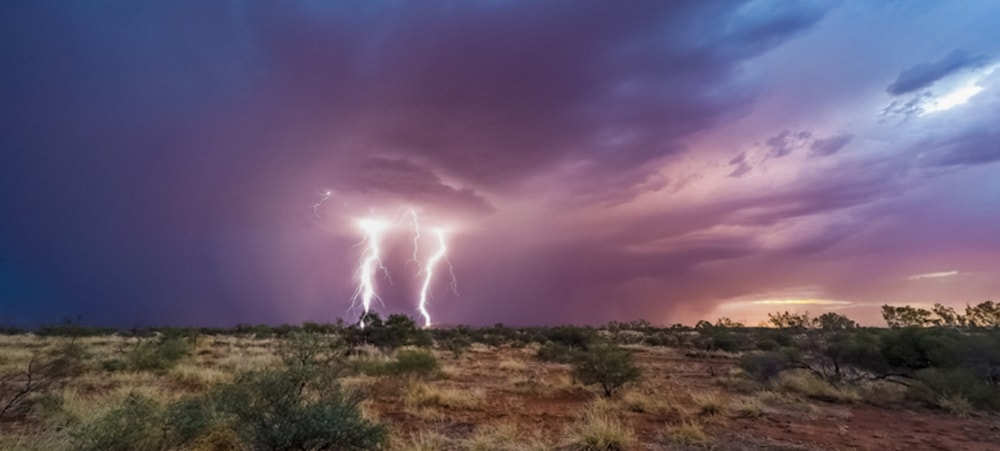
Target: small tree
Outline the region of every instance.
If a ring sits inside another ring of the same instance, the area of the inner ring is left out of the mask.
[[[600,342],[590,345],[587,351],[578,352],[572,363],[574,377],[585,385],[600,384],[604,397],[611,397],[613,392],[627,383],[637,380],[640,376],[640,370],[634,364],[630,353],[614,344],[606,342]]]
[[[814,326],[825,331],[833,331],[853,329],[858,327],[856,322],[843,315],[832,312],[827,312],[812,320]]]
[[[882,315],[889,328],[924,327],[932,324],[932,312],[927,310],[908,306],[910,305],[899,307],[887,305],[882,305]]]

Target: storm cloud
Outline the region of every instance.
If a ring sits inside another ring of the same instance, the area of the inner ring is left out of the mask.
[[[447,228],[459,295],[435,285],[434,310],[440,323],[496,324],[588,323],[645,318],[657,323],[697,320],[734,301],[793,290],[861,305],[904,298],[920,291],[899,283],[904,272],[982,271],[998,249],[975,244],[992,238],[998,216],[982,215],[995,185],[997,98],[994,83],[959,107],[889,125],[880,120],[908,109],[905,98],[961,71],[988,71],[988,55],[997,53],[996,8],[958,4],[893,11],[863,4],[853,10],[824,2],[568,1],[544,2],[169,2],[164,4],[8,2],[0,6],[0,54],[6,66],[0,75],[0,323],[35,324],[82,316],[85,322],[118,325],[325,321],[348,316],[360,240],[358,218],[378,217],[399,227],[386,237],[384,261],[393,278],[379,281],[385,311],[414,314],[413,232],[400,225],[400,212],[417,211],[424,226]],[[876,51],[856,32],[858,19],[901,31]],[[949,228],[928,217],[923,201],[950,197],[975,199],[948,207]],[[913,32],[910,23],[945,16],[937,33]],[[854,49],[825,73],[831,49]],[[1000,285],[984,282],[968,295],[990,296]]]

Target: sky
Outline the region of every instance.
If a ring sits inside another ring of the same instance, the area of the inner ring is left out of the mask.
[[[357,318],[358,268],[369,244],[359,221],[385,221],[373,309],[415,316],[423,276],[414,256],[411,211],[420,218],[416,257],[425,264],[435,251],[432,229],[442,229],[457,285],[440,266],[428,288],[434,324],[592,324],[639,319],[662,325],[725,317],[755,325],[773,311],[839,312],[866,324],[878,324],[881,304],[957,306],[1000,299],[1000,22],[1000,1],[589,1],[264,1],[78,2],[11,0],[0,6],[0,324],[32,325],[70,320],[113,326],[273,324]]]

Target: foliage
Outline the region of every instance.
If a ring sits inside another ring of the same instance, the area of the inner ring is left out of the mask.
[[[784,371],[794,366],[793,363],[787,352],[773,351],[746,353],[741,357],[739,364],[740,368],[756,381],[762,383],[766,383],[771,381]]]
[[[139,449],[162,449],[162,442],[158,432],[161,421],[161,408],[154,400],[135,394],[129,394],[121,403],[102,415],[84,424],[73,433],[74,447],[81,450],[124,451]]]
[[[613,392],[627,383],[638,380],[640,376],[640,370],[633,362],[631,354],[612,343],[606,342],[598,342],[591,345],[588,350],[577,353],[572,362],[572,371],[574,378],[586,385],[599,384],[605,397],[611,397]]]
[[[576,351],[561,343],[550,342],[542,345],[537,352],[536,356],[539,360],[547,362],[564,363],[572,363]]]
[[[430,351],[422,350],[401,350],[396,353],[395,360],[386,365],[385,374],[392,376],[403,376],[430,377],[436,375],[441,370],[438,361]]]
[[[291,332],[288,337],[280,342],[277,352],[284,363],[291,368],[301,368],[317,366],[329,369],[334,369],[343,363],[346,358],[347,350],[343,340],[340,336],[316,332]]]
[[[159,339],[142,341],[126,354],[125,359],[126,367],[132,371],[145,371],[164,372],[172,368],[190,353],[190,344],[181,338],[161,336]]]
[[[813,322],[807,312],[799,313],[791,313],[787,311],[768,314],[769,323],[775,327],[782,329],[788,329],[799,330],[806,329],[812,326]]]
[[[362,316],[360,322],[365,326],[353,325],[344,329],[345,338],[348,346],[353,348],[363,344],[369,344],[388,352],[404,346],[413,346],[428,347],[433,344],[430,334],[426,331],[419,329],[414,320],[408,316],[400,314],[391,314],[384,320],[375,312],[368,312]]]
[[[544,334],[549,341],[566,347],[572,350],[586,350],[592,342],[596,340],[597,336],[596,332],[591,328],[574,326],[558,326],[547,330]]]
[[[387,436],[386,429],[362,417],[359,406],[360,399],[355,396],[342,392],[336,384],[316,383],[302,378],[298,373],[291,371],[263,371],[243,374],[234,384],[222,387],[216,394],[217,406],[219,411],[232,417],[231,426],[247,443],[257,448],[268,449],[328,449],[351,450],[377,449],[384,444]]]
[[[813,326],[819,329],[827,331],[836,331],[854,329],[858,327],[858,324],[854,321],[843,315],[838,314],[834,312],[827,312],[812,320]]]

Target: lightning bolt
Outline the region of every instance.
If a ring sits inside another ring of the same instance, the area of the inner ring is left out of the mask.
[[[433,279],[435,269],[443,260],[448,266],[451,279],[449,286],[457,295],[457,281],[455,277],[453,267],[447,257],[447,253],[448,249],[445,236],[445,231],[441,229],[435,229],[433,233],[437,236],[438,246],[437,251],[432,255],[428,261],[426,266],[422,271],[424,275],[424,280],[421,288],[418,309],[424,319],[424,327],[430,327],[431,323],[431,317],[427,309],[431,283]]]
[[[407,218],[411,218],[412,228],[412,235],[413,251],[411,257],[407,260],[406,265],[413,261],[418,267],[418,276],[422,270],[422,264],[418,257],[419,245],[419,241],[421,237],[421,230],[418,216],[415,210],[410,209],[405,212],[397,223],[398,224],[405,222]]]
[[[373,300],[381,301],[375,289],[375,272],[381,270],[387,274],[387,270],[381,263],[379,242],[381,235],[388,225],[382,221],[371,219],[365,219],[358,222],[359,227],[364,233],[364,239],[360,244],[367,245],[361,256],[357,277],[358,286],[352,298],[352,309],[357,307],[359,301],[364,314],[368,313]],[[363,319],[360,323],[360,328],[364,327]]]
[[[313,208],[314,214],[317,218],[321,218],[318,213],[318,208],[333,195],[331,190],[327,190],[325,191],[317,191],[316,194],[322,198],[318,202],[313,204]]]

